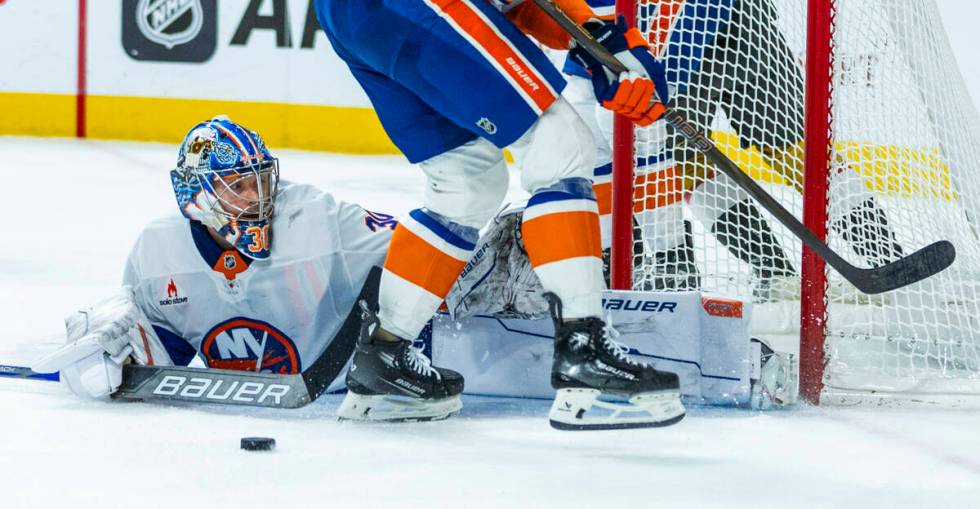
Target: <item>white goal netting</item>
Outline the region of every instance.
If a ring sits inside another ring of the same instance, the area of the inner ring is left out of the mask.
[[[831,86],[831,164],[825,177],[830,185],[826,207],[829,245],[851,263],[861,267],[879,266],[944,238],[957,249],[957,260],[947,271],[912,286],[877,296],[862,295],[831,269],[827,269],[824,390],[821,401],[841,403],[896,398],[967,404],[980,390],[980,123],[958,71],[934,2],[925,0],[838,0],[833,7]],[[637,22],[668,66],[674,106],[709,133],[721,148],[791,211],[802,218],[804,113],[807,6],[805,0],[636,0]],[[634,207],[635,219],[634,288],[678,290],[698,287],[708,292],[740,296],[754,300],[753,333],[787,343],[797,342],[800,321],[801,245],[789,232],[663,125],[635,130]],[[820,308],[805,302],[804,311]]]

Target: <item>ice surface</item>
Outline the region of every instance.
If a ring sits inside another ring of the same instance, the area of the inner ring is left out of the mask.
[[[980,415],[966,411],[822,408],[767,413],[713,408],[691,409],[687,419],[668,429],[578,433],[552,431],[547,424],[548,401],[466,397],[462,415],[446,422],[396,425],[360,425],[336,422],[332,416],[340,398],[333,395],[295,412],[80,401],[53,383],[0,378],[0,507],[11,507],[445,507],[980,507]],[[177,151],[169,145],[0,137],[0,172],[6,221],[0,246],[0,364],[24,364],[60,342],[63,315],[105,296],[120,280],[124,257],[143,224],[159,215],[177,213],[167,175]],[[403,213],[419,202],[423,183],[420,173],[398,157],[356,157],[278,150],[284,179],[312,183],[373,210]],[[239,451],[240,437],[275,436],[278,449],[269,453]],[[511,195],[521,195],[513,178]]]

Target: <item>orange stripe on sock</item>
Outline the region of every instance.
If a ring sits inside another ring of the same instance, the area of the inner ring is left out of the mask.
[[[605,183],[593,184],[593,190],[595,194],[598,207],[599,215],[607,215],[612,213],[612,182],[605,182]]]
[[[441,298],[445,297],[464,267],[465,263],[443,252],[406,228],[401,225],[397,226],[390,242],[384,268],[392,273]]]
[[[634,177],[634,213],[660,208],[677,202],[683,199],[683,188],[681,179],[677,174],[674,165],[663,170]]]
[[[549,214],[522,223],[522,235],[532,267],[537,267],[545,264],[567,259],[591,256],[601,258],[598,213],[581,211]]]

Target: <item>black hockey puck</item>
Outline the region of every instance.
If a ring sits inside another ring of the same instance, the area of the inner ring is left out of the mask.
[[[275,439],[266,437],[243,437],[241,440],[241,449],[251,451],[267,451],[272,450],[275,446]]]

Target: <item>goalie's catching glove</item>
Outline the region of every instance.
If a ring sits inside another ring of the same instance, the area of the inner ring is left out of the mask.
[[[577,45],[570,50],[569,57],[578,62],[589,71],[597,100],[606,108],[626,116],[639,126],[647,126],[661,117],[665,111],[665,104],[669,99],[669,91],[663,66],[655,58],[641,33],[635,28],[627,28],[624,17],[620,17],[614,22],[591,21],[585,25],[595,39],[607,49],[630,70],[617,76],[607,69],[581,46]]]
[[[75,394],[84,397],[100,398],[114,393],[122,382],[122,365],[130,360],[141,365],[173,365],[168,353],[145,315],[135,302],[132,287],[124,286],[114,295],[86,309],[77,312],[65,319],[67,344],[31,365],[34,371],[42,373],[59,372],[61,381]]]

